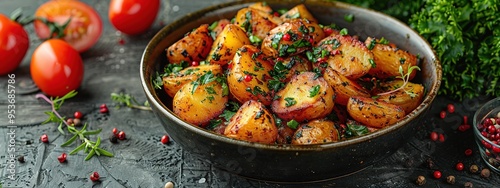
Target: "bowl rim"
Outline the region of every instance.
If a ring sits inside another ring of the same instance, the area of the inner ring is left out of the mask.
[[[210,138],[220,142],[249,147],[254,147],[262,149],[286,151],[316,151],[320,150],[345,147],[356,144],[364,143],[370,140],[387,134],[401,128],[409,122],[415,119],[431,107],[432,102],[437,95],[439,89],[441,84],[442,72],[441,64],[435,51],[426,39],[425,39],[417,32],[401,21],[393,17],[374,10],[369,9],[341,2],[333,1],[332,2],[320,1],[286,0],[286,1],[306,4],[310,3],[320,5],[328,5],[332,7],[343,8],[347,8],[361,11],[365,11],[378,16],[387,17],[387,19],[395,24],[394,27],[402,27],[407,30],[418,36],[418,40],[422,41],[426,45],[422,48],[431,52],[433,62],[427,62],[434,64],[436,71],[436,80],[427,91],[425,96],[419,106],[395,124],[383,128],[369,134],[336,142],[306,145],[278,144],[265,144],[246,141],[227,137],[197,126],[188,123],[183,121],[162,103],[156,95],[153,95],[151,90],[155,90],[151,85],[151,78],[145,78],[145,65],[147,61],[148,53],[154,51],[154,47],[159,44],[162,39],[155,40],[155,39],[169,34],[174,30],[171,26],[178,25],[182,25],[187,20],[195,15],[201,16],[219,9],[224,8],[257,2],[261,2],[263,0],[241,0],[213,5],[185,15],[167,25],[155,34],[146,47],[141,58],[140,69],[141,84],[148,99],[151,105],[158,109],[161,114],[174,121],[180,126],[202,136]]]

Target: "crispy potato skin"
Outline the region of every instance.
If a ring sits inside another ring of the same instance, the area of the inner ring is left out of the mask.
[[[380,83],[380,87],[374,91],[375,96],[376,95],[381,94],[376,100],[382,101],[400,106],[403,108],[406,114],[410,113],[412,111],[419,106],[423,99],[424,94],[425,90],[423,85],[414,83],[408,82],[404,88],[387,94],[383,94],[380,93],[386,93],[401,87],[405,82],[402,80],[395,80],[391,81],[385,82]],[[408,91],[411,95],[407,93]]]
[[[191,62],[192,61],[201,61],[205,59],[210,51],[213,43],[213,40],[209,33],[208,26],[207,24],[204,24],[199,27],[185,36],[183,38],[167,48],[166,53],[169,63],[179,63],[183,61]]]
[[[300,19],[292,19],[272,29],[269,33],[264,39],[261,46],[263,52],[266,56],[277,57],[284,57],[299,54],[310,48],[318,43],[325,35],[321,27],[317,23],[306,20]],[[290,40],[284,40],[282,36],[287,34],[291,35]]]
[[[335,127],[334,122],[322,119],[314,120],[310,122],[301,125],[296,131],[294,135],[292,140],[292,144],[297,145],[302,145],[317,144],[333,142],[339,141],[340,135],[339,137],[339,132]]]
[[[245,45],[239,49],[232,62],[227,76],[229,89],[231,93],[240,103],[244,103],[249,100],[257,100],[261,102],[265,105],[270,105],[272,101],[273,96],[268,87],[267,86],[267,80],[270,78],[269,71],[274,70],[271,62],[263,58],[260,51],[257,47],[250,45]],[[251,77],[250,81],[244,79],[247,75]]]
[[[342,35],[334,33],[327,37],[322,40],[317,46],[318,47],[327,50],[330,54],[326,60],[329,66],[335,70],[349,79],[353,80],[361,77],[368,73],[372,66],[369,59],[373,59],[373,55],[361,41],[354,37],[347,35],[342,36]]]
[[[404,51],[398,48],[393,44],[378,44],[379,40],[369,37],[365,41],[365,45],[368,46],[373,45],[372,51],[374,59],[376,66],[369,70],[369,74],[378,78],[383,79],[392,77],[401,76],[399,71],[399,67],[402,66],[403,72],[406,75],[408,71],[408,68],[417,65],[417,60],[416,56],[412,54],[407,51]],[[410,75],[410,80],[413,79],[416,74],[416,71],[413,71]]]
[[[242,28],[248,33],[258,37],[258,38],[263,39],[267,36],[267,33],[278,25],[282,23],[281,18],[275,16],[270,13],[262,11],[258,9],[250,8],[244,8],[239,10],[235,18],[235,24]]]
[[[208,56],[207,60],[210,64],[214,64],[225,65],[232,60],[237,50],[244,45],[251,44],[244,30],[240,27],[234,24],[227,24],[224,28],[220,34],[216,38],[212,46]]]
[[[214,33],[213,36],[217,37],[228,24],[231,24],[231,21],[227,19],[222,19],[218,21],[217,20],[217,24],[216,27],[211,31]]]
[[[272,14],[273,12],[272,8],[266,3],[262,2],[257,2],[253,4],[248,7],[249,8],[250,8],[262,11],[267,13]]]
[[[206,84],[199,85],[193,92],[193,88],[194,86],[193,82],[184,85],[175,95],[173,99],[173,112],[177,115],[183,120],[189,123],[199,126],[203,127],[207,125],[211,119],[217,118],[221,114],[225,108],[225,105],[228,101],[228,96],[223,96],[222,84],[216,81],[213,81]]]
[[[332,89],[322,77],[315,78],[315,73],[311,72],[305,72],[299,75],[295,75],[290,82],[286,84],[285,88],[275,94],[280,97],[272,102],[272,107],[271,105],[273,111],[277,116],[285,121],[289,121],[293,119],[298,122],[302,122],[309,120],[325,117],[332,112],[334,105],[333,96],[334,98],[334,93]],[[311,97],[311,90],[316,87],[319,90]]]
[[[399,106],[369,98],[357,96],[354,96],[349,99],[347,106],[347,110],[350,116],[355,120],[367,126],[377,128],[381,128],[392,125],[405,116],[405,111]]]
[[[225,128],[224,135],[228,137],[251,142],[255,142],[267,144],[271,144],[276,142],[278,135],[278,129],[276,126],[274,119],[272,115],[265,107],[261,102],[250,100],[245,102],[231,119],[229,123]]]
[[[309,20],[309,21],[318,23],[317,19],[312,15],[304,4],[300,4],[287,11],[287,12],[280,16],[282,20],[287,21],[292,19],[297,15],[301,18]]]
[[[169,96],[174,97],[178,90],[180,90],[182,86],[197,79],[202,75],[210,71],[214,74],[216,75],[224,73],[223,72],[222,67],[219,65],[199,65],[201,66],[192,67],[194,66],[188,67],[177,73],[169,75],[170,76],[163,77],[163,86],[164,90]]]
[[[323,75],[324,78],[332,88],[335,94],[335,103],[337,103],[345,106],[351,96],[355,96],[370,97],[370,93],[365,89],[355,82],[342,75],[336,71],[329,67],[325,70],[325,71]]]

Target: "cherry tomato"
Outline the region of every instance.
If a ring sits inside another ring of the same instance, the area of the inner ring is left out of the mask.
[[[0,65],[0,75],[4,75],[13,71],[19,66],[27,51],[29,46],[29,40],[28,36],[26,32],[23,28],[23,26],[11,20],[7,17],[1,14],[0,15],[0,58],[1,56]]]
[[[159,8],[160,4],[160,0],[111,0],[109,8],[108,14],[110,21],[115,28],[120,31],[126,34],[131,35],[136,35],[145,32],[153,23],[158,13]]]
[[[102,21],[98,13],[93,8],[86,4],[76,0],[53,0],[45,3],[40,6],[35,13],[35,17],[43,18],[61,25],[65,24],[70,19],[71,19],[64,31],[64,35],[63,39],[79,52],[82,52],[87,50],[97,42],[102,32]],[[35,20],[34,25],[35,31],[39,38],[44,39],[51,38],[51,32],[48,26],[39,20]]]
[[[36,48],[32,56],[30,68],[32,78],[35,84],[45,93],[51,96],[57,97],[63,96],[69,92],[78,88],[82,82],[84,71],[83,61],[78,52],[67,43],[60,39],[49,39]]]

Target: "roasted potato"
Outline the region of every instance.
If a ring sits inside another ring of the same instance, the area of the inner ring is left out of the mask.
[[[207,24],[204,24],[199,27],[193,31],[189,33],[184,37],[166,49],[166,55],[169,63],[180,63],[183,61],[191,62],[194,61],[201,61],[205,59],[210,51],[213,43],[213,40],[209,33],[208,26]]]
[[[278,25],[282,23],[282,20],[278,17],[276,17],[270,13],[262,11],[257,9],[249,8],[243,8],[238,11],[235,20],[235,24],[239,26],[245,30],[249,34],[247,35],[252,35],[257,37],[262,40],[267,36],[267,33]]]
[[[327,61],[329,66],[347,78],[352,80],[357,79],[367,74],[372,67],[373,55],[363,43],[356,38],[348,35],[332,34],[321,41],[317,46],[322,49],[324,49],[328,52]]]
[[[355,96],[370,97],[370,93],[356,82],[351,80],[329,67],[325,70],[323,76],[326,81],[332,88],[335,94],[335,103],[337,103],[345,106],[351,96]]]
[[[377,100],[386,102],[400,106],[403,108],[406,114],[410,113],[412,111],[419,106],[422,101],[424,94],[425,90],[423,85],[409,82],[403,88],[399,89],[404,84],[404,80],[392,80],[394,81],[381,82],[379,88],[375,90],[374,94],[378,96]]]
[[[401,76],[400,67],[401,66],[403,71],[403,75],[407,74],[409,67],[416,66],[417,64],[417,57],[407,51],[402,50],[396,47],[396,45],[392,43],[385,44],[381,44],[380,40],[369,37],[365,41],[365,45],[370,48],[373,55],[373,59],[375,64],[368,73],[369,74],[378,78],[383,79],[392,77]],[[410,81],[416,75],[416,71],[412,71],[410,74]]]
[[[292,144],[299,145],[319,144],[339,141],[340,136],[339,135],[339,131],[335,128],[334,122],[322,119],[316,120],[303,124],[299,126],[294,135],[292,140]]]
[[[222,19],[212,24],[215,24],[215,26],[212,30],[211,28],[211,36],[215,39],[222,31],[225,27],[226,26],[229,24],[231,24],[231,21],[227,19]]]
[[[163,77],[163,87],[165,91],[169,96],[174,97],[178,90],[180,90],[182,86],[199,78],[200,76],[205,74],[210,71],[215,75],[218,75],[223,73],[223,71],[220,65],[201,65],[199,66],[194,66],[188,67],[176,73]]]
[[[270,105],[274,97],[267,86],[267,80],[271,78],[268,72],[274,69],[270,61],[269,61],[263,57],[260,51],[257,47],[250,45],[243,45],[237,52],[230,66],[227,77],[229,89],[231,93],[240,103],[244,103],[249,100],[257,100],[261,102],[265,105]]]
[[[284,57],[299,54],[317,44],[320,40],[324,38],[324,33],[322,29],[317,23],[306,20],[300,19],[294,19],[277,26],[272,29],[269,33],[264,39],[261,46],[263,52],[266,56],[277,57]]]
[[[255,3],[250,5],[248,8],[250,8],[262,11],[267,13],[272,14],[273,12],[272,8],[265,2],[257,2]]]
[[[202,127],[206,126],[209,121],[219,116],[225,110],[225,105],[228,101],[228,97],[222,86],[222,83],[215,80],[207,83],[203,83],[218,75],[211,74],[213,72],[208,72],[195,81],[184,85],[175,95],[173,99],[173,112],[181,119],[189,123]]]
[[[225,65],[232,60],[237,50],[244,45],[251,44],[244,30],[240,27],[234,24],[230,24],[225,26],[221,33],[219,34],[213,43],[211,50],[208,56],[207,60],[210,64],[214,64]]]
[[[282,20],[287,21],[293,19],[300,18],[309,20],[309,21],[318,23],[317,19],[310,13],[304,4],[300,4],[287,11],[287,12],[280,16]]]
[[[294,120],[300,123],[305,121],[324,117],[331,113],[334,106],[334,93],[332,89],[322,77],[317,78],[316,74],[312,72],[306,72],[294,76],[289,83],[286,84],[285,88],[276,93],[276,98],[271,105],[273,112],[280,118],[286,121]]]
[[[305,58],[299,55],[295,55],[297,56],[291,56],[284,59],[283,58],[279,58],[275,59],[275,63],[273,73],[272,71],[273,76],[279,77],[281,82],[285,83],[289,82],[291,78],[295,75],[301,74],[303,72],[307,72],[312,70],[312,66],[310,62]]]
[[[347,111],[352,118],[357,121],[367,126],[377,128],[381,128],[392,125],[397,122],[405,116],[405,112],[402,107],[382,101],[378,101],[372,98],[363,97],[359,96],[354,96],[349,98],[347,106]]]
[[[271,144],[276,142],[278,135],[278,129],[276,126],[273,116],[265,107],[262,103],[253,100],[249,100],[242,105],[236,113],[231,119],[229,123],[225,128],[224,135],[228,137],[246,141],[262,143],[267,144]]]
[[[348,113],[345,106],[336,104],[333,109],[331,113],[327,116],[327,119],[332,121],[336,123],[344,124],[347,122],[348,118]]]
[[[290,128],[291,127],[285,126],[287,125],[281,126],[277,125],[278,127],[278,133],[277,144],[291,144],[295,130]]]

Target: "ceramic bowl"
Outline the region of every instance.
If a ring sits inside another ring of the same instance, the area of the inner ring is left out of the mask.
[[[202,160],[210,162],[213,166],[244,177],[273,182],[308,182],[326,180],[359,171],[390,155],[406,143],[420,125],[420,120],[424,117],[436,95],[440,85],[441,77],[441,67],[436,55],[430,45],[420,36],[405,24],[393,18],[378,12],[338,2],[290,0],[267,0],[266,2],[275,10],[282,8],[290,8],[303,2],[320,23],[335,23],[341,27],[348,28],[351,35],[357,35],[363,40],[368,36],[383,37],[414,54],[418,54],[422,59],[420,66],[422,70],[417,75],[417,81],[423,84],[427,90],[422,103],[414,110],[397,123],[370,134],[340,142],[305,146],[287,145],[267,145],[232,139],[189,124],[178,118],[172,111],[172,98],[168,97],[162,90],[156,90],[152,83],[152,79],[157,71],[161,71],[167,62],[165,49],[178,40],[186,33],[202,24],[209,24],[222,18],[232,18],[238,10],[249,5],[254,2],[248,1],[232,2],[209,7],[187,15],[161,29],[151,40],[144,51],[140,66],[140,74],[142,85],[148,100],[154,112],[170,136],[177,143],[184,149]],[[354,22],[350,23],[343,20],[346,14],[354,15]]]

